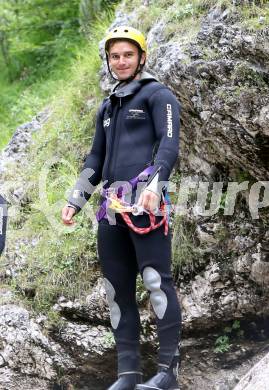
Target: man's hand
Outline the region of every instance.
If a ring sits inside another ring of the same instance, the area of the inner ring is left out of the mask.
[[[159,209],[160,197],[160,196],[149,190],[145,189],[140,195],[138,202],[138,205],[143,207],[144,209],[149,211],[153,213],[156,212],[157,209]]]
[[[73,225],[75,222],[72,218],[76,212],[76,211],[73,207],[69,207],[67,204],[62,210],[62,222],[66,225]]]

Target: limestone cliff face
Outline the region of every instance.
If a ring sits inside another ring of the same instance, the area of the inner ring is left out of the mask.
[[[260,388],[265,388],[268,386],[269,370],[269,356],[268,354],[256,364],[254,366],[240,381],[234,389],[235,390],[239,390],[250,389],[257,390]]]

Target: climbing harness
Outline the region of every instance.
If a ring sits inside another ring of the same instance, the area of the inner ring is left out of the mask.
[[[135,204],[131,205],[127,202],[124,201],[124,195],[129,193],[130,189],[135,190],[139,181],[146,176],[152,174],[154,168],[151,166],[145,169],[137,176],[124,185],[120,186],[117,190],[110,188],[103,191],[103,196],[105,199],[101,205],[96,215],[98,223],[103,218],[107,218],[107,208],[111,209],[120,214],[127,225],[129,227],[138,234],[146,234],[164,225],[164,234],[168,235],[168,211],[167,213],[168,203],[166,197],[162,196],[162,200],[160,208],[153,213],[146,210],[141,206]],[[135,216],[139,215],[144,212],[149,214],[150,225],[147,227],[138,227],[133,224],[129,214],[131,213]],[[162,216],[160,221],[156,223],[156,216],[158,210]],[[155,175],[159,172],[160,167],[146,184],[148,185]]]
[[[166,212],[166,204],[167,203],[163,202],[160,208],[162,215],[162,219],[156,224],[156,217],[153,213],[146,210],[141,206],[136,205],[130,206],[125,202],[118,198],[116,194],[112,194],[108,199],[109,203],[108,207],[121,215],[128,227],[129,227],[134,231],[139,234],[146,234],[153,230],[158,228],[164,224],[164,234],[167,235],[168,233],[168,222]],[[138,215],[142,212],[145,212],[149,214],[150,224],[148,227],[136,227],[131,220],[129,213],[131,213],[134,215]]]

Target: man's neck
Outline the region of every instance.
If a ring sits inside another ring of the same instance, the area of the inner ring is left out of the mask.
[[[134,79],[137,80],[141,79],[141,73],[138,73]]]

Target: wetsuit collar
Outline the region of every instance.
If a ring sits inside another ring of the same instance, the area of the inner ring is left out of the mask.
[[[110,95],[110,99],[113,96],[122,98],[123,97],[131,95],[137,92],[143,85],[149,81],[153,80],[157,81],[157,80],[154,76],[149,73],[145,71],[143,71],[141,75],[141,78],[137,80],[133,80],[130,82],[125,84],[119,85],[117,89]]]

